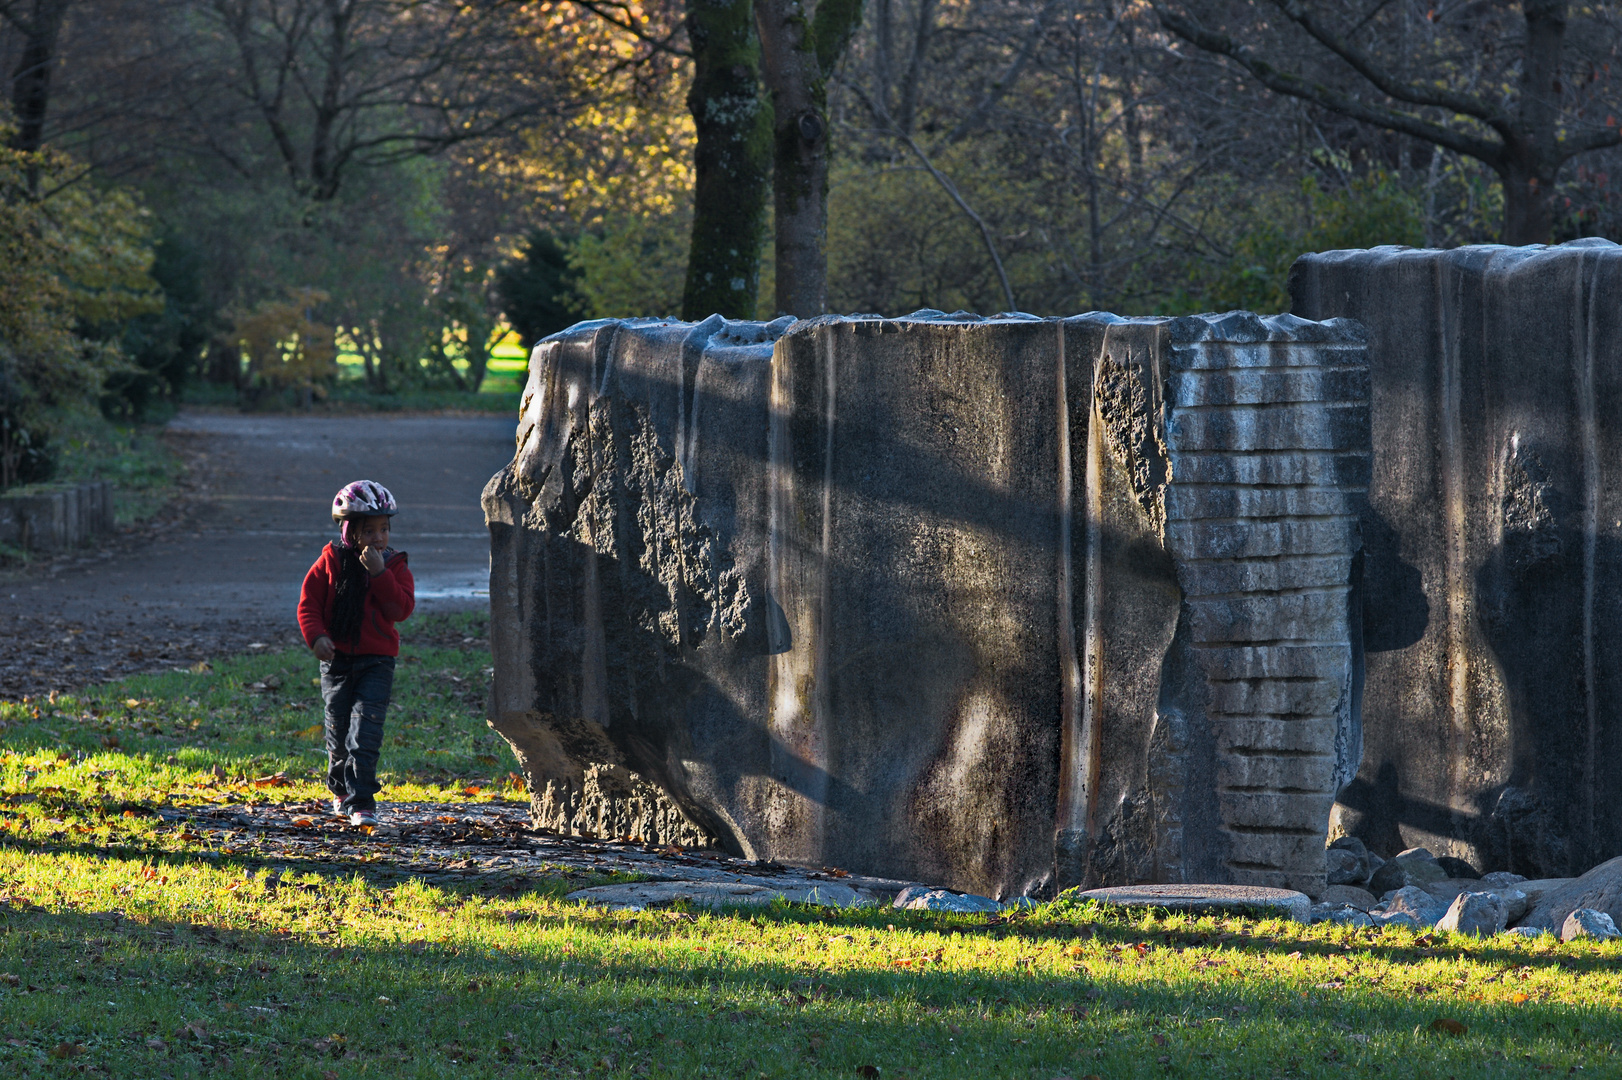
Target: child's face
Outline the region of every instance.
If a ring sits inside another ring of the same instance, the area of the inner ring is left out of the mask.
[[[360,519],[357,523],[356,538],[360,546],[383,550],[389,546],[391,517],[380,515]]]

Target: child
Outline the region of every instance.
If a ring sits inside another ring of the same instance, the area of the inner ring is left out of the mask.
[[[378,483],[364,479],[348,485],[334,497],[332,515],[341,528],[340,541],[327,545],[304,579],[297,615],[303,637],[319,660],[325,711],[325,733],[329,764],[326,783],[333,796],[333,812],[356,826],[376,825],[374,796],[381,788],[375,776],[400,639],[393,625],[408,618],[414,609],[414,584],[405,553],[389,549],[390,519],[398,511],[391,493]]]

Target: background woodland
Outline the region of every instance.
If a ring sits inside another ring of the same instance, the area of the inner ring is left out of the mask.
[[[478,391],[495,345],[514,334],[526,345],[581,318],[635,315],[762,317],[917,310],[1162,313],[1288,307],[1284,277],[1299,252],[1339,247],[1622,239],[1618,9],[1602,4],[1468,0],[763,0],[0,0],[0,69],[10,81],[0,180],[0,486],[48,477],[53,434],[74,409],[131,421],[184,397],[259,406],[313,405],[348,381],[377,396],[426,387]]]

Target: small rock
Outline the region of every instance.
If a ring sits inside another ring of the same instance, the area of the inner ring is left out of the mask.
[[[1473,880],[1479,880],[1482,874],[1466,861],[1452,856],[1436,856],[1435,862],[1446,871],[1449,878]]]
[[[1579,908],[1570,913],[1565,920],[1560,934],[1562,942],[1568,942],[1578,938],[1592,938],[1598,940],[1613,940],[1622,936],[1610,914],[1591,908]]]
[[[1361,885],[1367,881],[1373,870],[1371,854],[1361,840],[1352,836],[1343,836],[1330,843],[1326,851],[1327,882],[1331,885]]]
[[[1369,854],[1368,849],[1362,840],[1355,836],[1349,835],[1343,835],[1327,843],[1327,849],[1352,851],[1360,858],[1366,858]]]
[[[1507,929],[1504,933],[1529,938],[1534,938],[1552,934],[1548,929],[1542,927],[1524,926],[1515,926]]]
[[[1319,898],[1319,902],[1336,906],[1349,906],[1365,912],[1376,906],[1378,902],[1376,897],[1365,889],[1350,885],[1329,885]]]
[[[1404,912],[1391,912],[1378,914],[1369,913],[1375,925],[1383,929],[1398,928],[1406,928],[1412,930],[1419,930],[1422,924],[1413,916]]]
[[[896,897],[895,906],[903,909],[975,913],[993,913],[1001,910],[1001,904],[989,898],[972,894],[959,894],[949,890],[936,888],[909,896],[904,903],[902,897],[911,890],[905,890]]]
[[[1500,887],[1492,890],[1504,903],[1507,923],[1515,923],[1525,916],[1531,905],[1530,897],[1522,890],[1510,887]]]
[[[1383,901],[1382,905],[1387,913],[1401,913],[1411,915],[1419,924],[1432,925],[1445,913],[1446,908],[1438,904],[1432,896],[1417,886],[1406,886],[1395,891]]]
[[[1304,923],[1310,921],[1311,901],[1307,895],[1298,891],[1258,886],[1215,884],[1162,884],[1156,885],[1116,886],[1085,891],[1071,890],[1062,895],[1080,901],[1093,901],[1112,906],[1163,908],[1176,911],[1215,911],[1246,912],[1280,916]]]
[[[1418,886],[1447,879],[1450,875],[1425,848],[1412,848],[1404,851],[1382,866],[1372,874],[1369,884],[1370,891],[1382,895],[1386,892],[1408,886]]]
[[[1497,894],[1489,892],[1464,892],[1457,897],[1436,924],[1437,929],[1478,936],[1491,936],[1505,929],[1506,917],[1504,902]]]
[[[1325,903],[1313,905],[1311,912],[1311,923],[1329,922],[1341,925],[1349,925],[1357,927],[1368,927],[1374,924],[1370,916],[1355,907]]]
[[[1525,877],[1505,871],[1497,871],[1482,875],[1480,879],[1485,886],[1496,889],[1511,885],[1518,884],[1527,880]]]
[[[1327,881],[1331,885],[1356,885],[1366,880],[1367,862],[1355,853],[1347,850],[1330,848],[1325,852]]]
[[[1543,926],[1553,930],[1562,926],[1567,915],[1581,907],[1606,912],[1615,920],[1622,917],[1622,856],[1618,856],[1589,870],[1577,879],[1563,882],[1557,879],[1529,881],[1519,885],[1532,899],[1532,909],[1523,921],[1528,925]]]

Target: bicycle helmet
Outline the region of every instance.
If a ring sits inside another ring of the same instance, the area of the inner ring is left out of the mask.
[[[391,493],[382,485],[374,481],[360,480],[349,484],[339,491],[333,500],[332,517],[336,523],[352,517],[391,516],[397,514],[397,506]]]

